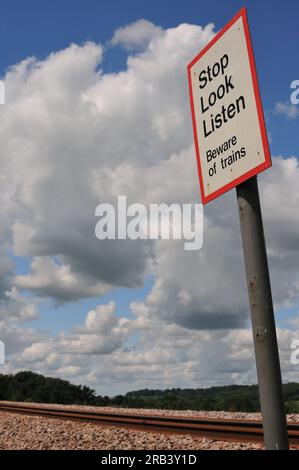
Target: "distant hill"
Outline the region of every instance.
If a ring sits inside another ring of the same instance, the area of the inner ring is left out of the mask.
[[[46,377],[42,375],[34,373],[30,371],[25,371],[12,375],[6,375],[0,374],[0,400],[22,401],[31,402],[56,403],[67,404],[73,403],[78,404],[93,404],[97,398],[95,392],[88,387],[80,385],[74,385],[67,381],[56,378]]]
[[[111,397],[97,395],[95,391],[84,385],[75,385],[62,379],[48,377],[28,371],[24,371],[13,375],[6,375],[0,374],[0,400],[19,401],[43,403],[76,404],[104,406],[117,406],[137,408],[145,408],[207,410],[240,411],[259,411],[258,385],[234,385],[214,387],[203,389],[184,389],[176,388],[164,390],[153,390],[147,389],[130,392],[124,395],[119,395]],[[299,413],[299,383],[294,382],[283,385],[286,408],[287,413]]]

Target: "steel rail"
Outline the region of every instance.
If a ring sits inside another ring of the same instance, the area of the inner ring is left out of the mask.
[[[39,416],[72,420],[103,425],[127,427],[140,430],[158,432],[191,434],[220,440],[224,440],[246,442],[263,442],[263,430],[261,421],[245,420],[239,420],[208,418],[195,418],[171,416],[147,415],[136,415],[124,413],[117,413],[65,408],[59,408],[48,406],[43,406],[14,403],[0,402],[0,412],[8,412]],[[299,446],[299,423],[288,423],[288,432],[290,444],[295,446]]]

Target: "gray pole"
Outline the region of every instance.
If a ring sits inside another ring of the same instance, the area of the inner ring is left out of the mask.
[[[265,446],[267,450],[288,450],[288,437],[282,390],[282,385],[276,331],[269,273],[260,202],[256,175],[236,187],[245,264],[252,324],[261,409],[262,414]]]

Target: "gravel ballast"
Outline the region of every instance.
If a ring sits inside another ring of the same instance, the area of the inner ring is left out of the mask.
[[[132,449],[149,450],[194,450],[198,449],[211,450],[230,450],[263,449],[262,444],[250,443],[241,443],[220,441],[189,435],[172,434],[137,431],[125,428],[98,425],[94,424],[34,416],[28,416],[4,412],[0,412],[0,450],[19,449],[26,449],[47,450],[51,449],[78,450],[92,449],[97,450],[128,450]],[[259,414],[255,413],[200,412],[188,411],[129,409],[124,409],[105,407],[95,407],[69,406],[69,408],[115,412],[180,416],[250,419],[260,419]],[[292,422],[299,421],[298,415],[291,415],[288,420]],[[54,405],[47,405],[52,407],[65,408],[67,406]]]

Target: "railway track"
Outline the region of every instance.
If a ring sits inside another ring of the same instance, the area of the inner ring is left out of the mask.
[[[263,434],[262,423],[258,421],[250,421],[207,418],[200,419],[196,418],[167,416],[147,415],[135,415],[123,413],[113,413],[65,408],[55,408],[50,406],[24,405],[12,403],[0,403],[0,412],[6,412],[17,413],[47,417],[80,421],[102,425],[119,426],[148,431],[170,433],[186,433],[221,440],[252,442],[263,442]],[[299,447],[299,423],[289,423],[288,429],[290,444]]]

